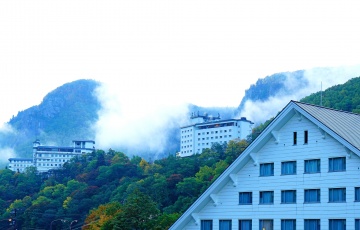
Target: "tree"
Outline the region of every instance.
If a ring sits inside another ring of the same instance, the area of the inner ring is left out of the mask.
[[[113,226],[109,225],[109,227],[112,227],[115,229],[131,230],[135,230],[152,229],[155,223],[156,218],[159,214],[159,210],[157,209],[156,204],[152,201],[150,197],[136,189],[135,191],[128,196],[126,201],[122,208],[123,212],[118,213],[113,222]]]
[[[120,203],[116,202],[111,202],[113,203],[109,203],[102,205],[101,205],[97,208],[90,211],[90,213],[85,220],[85,226],[82,228],[85,230],[100,230],[102,226],[107,226],[109,221],[111,221],[116,215],[122,211],[122,207]]]
[[[228,145],[225,151],[225,161],[229,164],[231,164],[244,150],[248,145],[248,142],[245,140],[239,140],[241,141],[236,140],[233,140],[229,141]]]

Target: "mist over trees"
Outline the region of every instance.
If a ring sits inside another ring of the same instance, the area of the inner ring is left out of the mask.
[[[243,141],[231,141],[226,145],[215,144],[201,154],[185,158],[178,158],[171,155],[167,157],[150,162],[138,156],[129,157],[125,154],[111,149],[107,151],[97,150],[93,152],[71,160],[61,169],[38,175],[35,168],[30,168],[24,173],[18,173],[5,169],[0,171],[0,211],[2,219],[13,219],[18,228],[24,227],[52,229],[62,229],[71,223],[73,228],[82,226],[87,229],[167,229],[229,165],[247,146],[249,142]],[[0,227],[9,227],[9,222],[0,222]]]
[[[89,229],[167,229],[219,176],[266,127],[273,118],[269,118],[265,123],[255,126],[250,137],[246,140],[231,141],[226,144],[214,144],[211,148],[205,149],[201,155],[195,155],[184,158],[178,158],[171,154],[165,157],[151,161],[136,155],[129,156],[123,152],[111,149],[106,151],[99,149],[93,152],[74,159],[64,165],[62,169],[52,171],[47,174],[38,174],[35,167],[28,168],[25,173],[17,173],[7,169],[0,170],[0,210],[1,216],[0,227],[4,229],[26,227],[31,228],[54,229],[63,229],[67,227]],[[360,76],[341,85],[337,85],[322,92],[316,93],[302,99],[302,102],[317,104],[321,103],[325,106],[350,112],[359,113],[360,97]]]

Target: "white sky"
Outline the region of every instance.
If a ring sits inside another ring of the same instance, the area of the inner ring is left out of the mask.
[[[266,0],[217,0],[183,0],[179,1],[167,0],[160,1],[146,0],[111,1],[73,0],[16,1],[6,0],[0,2],[0,124],[7,121],[19,111],[24,110],[33,105],[37,105],[48,92],[65,83],[79,79],[94,79],[109,83],[112,89],[122,91],[122,95],[129,95],[129,101],[146,100],[147,96],[155,94],[164,98],[164,105],[180,102],[189,102],[204,106],[238,106],[246,89],[258,79],[279,72],[325,66],[360,65],[360,39],[358,3],[354,1]]]

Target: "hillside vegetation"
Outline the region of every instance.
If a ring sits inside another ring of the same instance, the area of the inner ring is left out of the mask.
[[[0,146],[13,148],[18,157],[32,157],[32,143],[35,139],[39,139],[44,143],[55,143],[53,144],[68,146],[71,141],[75,139],[93,139],[94,137],[90,127],[95,123],[98,118],[97,112],[100,108],[100,104],[94,94],[94,90],[100,84],[92,80],[79,80],[74,82],[68,83],[54,90],[45,96],[41,104],[32,107],[20,112],[8,122],[15,131],[12,133],[0,133]]]
[[[322,102],[322,106],[331,108],[339,110],[347,111],[355,113],[360,113],[360,77],[351,79],[343,84],[334,86],[329,88],[323,92],[318,92],[310,95],[302,99],[301,102],[318,105]]]
[[[62,169],[53,171],[51,173],[38,175],[35,168],[30,168],[23,174],[13,172],[7,169],[0,170],[0,208],[1,218],[6,221],[0,222],[0,227],[6,229],[10,227],[44,229],[64,229],[70,225],[74,228],[93,229],[167,229],[209,186],[243,151],[250,144],[245,140],[236,142],[232,141],[225,145],[215,144],[201,154],[185,158],[177,158],[172,155],[150,162],[138,156],[129,157],[125,153],[109,149],[108,151],[98,150],[66,163]],[[323,92],[323,105],[330,105],[334,108],[357,113],[359,108],[360,77],[352,79],[343,85],[331,87]],[[303,102],[319,104],[320,92],[300,100]],[[271,122],[271,118],[266,122],[253,129],[254,138]],[[7,222],[10,217],[14,222]]]
[[[167,229],[224,170],[247,147],[247,142],[244,140],[239,142],[230,141],[228,145],[213,145],[211,149],[207,149],[203,154],[185,158],[177,158],[173,156],[150,162],[137,156],[130,158],[123,153],[112,150],[105,151],[101,150],[76,158],[64,165],[63,169],[54,171],[47,175],[37,176],[35,168],[31,168],[25,173],[15,173],[7,169],[0,171],[0,211],[2,219],[12,218],[16,220],[16,227],[23,227],[40,229],[64,229],[64,221],[70,222],[76,220],[73,227],[87,226],[83,229]],[[0,227],[4,228],[8,226],[8,222],[0,222]],[[65,220],[51,224],[51,222],[59,219]]]

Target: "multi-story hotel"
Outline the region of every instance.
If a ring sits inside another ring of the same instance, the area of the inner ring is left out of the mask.
[[[69,161],[73,157],[77,156],[94,151],[95,149],[94,145],[96,141],[88,140],[73,140],[73,147],[67,147],[53,146],[41,145],[39,140],[33,141],[33,158],[10,158],[8,168],[13,171],[22,172],[28,167],[32,166],[36,167],[38,172],[46,172],[52,169],[58,169],[62,167],[64,163]]]
[[[64,163],[69,161],[73,157],[77,156],[94,151],[95,147],[94,148],[95,141],[89,140],[74,140],[72,145],[74,146],[70,147],[48,146],[40,145],[40,141],[36,140],[33,144],[33,162],[39,172],[46,172],[52,169],[57,169],[63,166]]]
[[[191,120],[191,124],[183,127],[181,127],[181,139],[179,156],[183,157],[188,156],[195,154],[199,154],[206,148],[210,148],[215,143],[222,144],[231,140],[238,139],[246,139],[251,133],[253,123],[244,117],[240,119],[231,119],[221,120],[219,115],[216,117],[208,116],[207,114],[203,115],[196,114],[192,114],[190,118]]]
[[[183,214],[172,226],[169,230],[210,230],[214,229],[229,230],[233,229],[248,230],[360,230],[360,114],[356,114],[298,102],[291,101],[274,119],[264,130],[242,153]]]
[[[24,172],[27,167],[34,166],[32,158],[9,158],[8,161],[9,159],[8,169],[9,169],[16,172],[20,172],[20,173]]]

